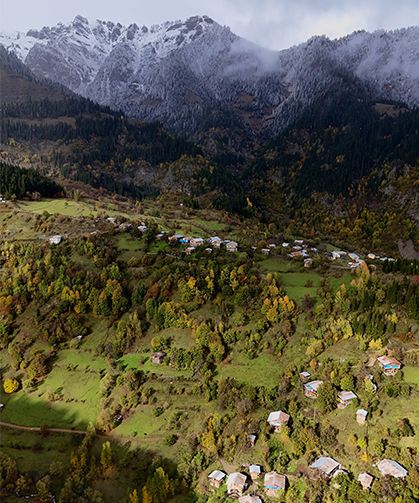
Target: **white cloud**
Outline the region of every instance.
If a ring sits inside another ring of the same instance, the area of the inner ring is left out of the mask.
[[[387,29],[419,24],[419,0],[169,0],[74,0],[68,2],[52,0],[0,0],[0,31],[25,30],[72,20],[77,13],[92,19],[97,18],[116,21],[126,24],[133,22],[147,25],[173,19],[182,19],[195,14],[207,14],[220,23],[230,26],[234,32],[259,44],[274,49],[281,49],[304,41],[313,35],[325,34],[331,37],[338,37],[359,29],[373,30],[382,28]]]

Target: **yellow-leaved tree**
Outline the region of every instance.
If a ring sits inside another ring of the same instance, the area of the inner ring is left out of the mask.
[[[16,379],[10,378],[6,378],[4,381],[3,386],[4,392],[9,394],[14,392],[18,390],[19,386],[19,381]]]

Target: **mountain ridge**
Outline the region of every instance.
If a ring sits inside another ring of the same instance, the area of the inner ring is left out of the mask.
[[[286,127],[308,106],[320,97],[339,94],[342,88],[353,88],[353,93],[377,99],[402,102],[411,107],[419,106],[419,54],[415,48],[419,42],[419,27],[415,26],[387,32],[383,30],[371,33],[359,31],[333,41],[324,36],[314,36],[305,43],[280,51],[272,51],[256,45],[234,34],[228,27],[222,26],[207,16],[195,16],[183,21],[169,21],[149,28],[102,21],[91,22],[78,15],[72,23],[10,36],[0,35],[0,43],[13,52],[37,75],[68,86],[72,91],[115,109],[124,111],[127,115],[149,121],[158,121],[176,133],[195,135],[224,123],[226,111],[231,121],[252,135],[274,134]]]

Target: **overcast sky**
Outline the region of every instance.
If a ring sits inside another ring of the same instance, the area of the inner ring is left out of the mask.
[[[1,9],[0,22],[1,31],[27,30],[44,26],[50,26],[60,22],[69,23],[78,13],[91,20],[98,19],[118,21],[124,24],[136,23],[140,25],[148,25],[168,20],[183,19],[196,14],[207,14],[221,24],[230,26],[235,33],[262,45],[274,49],[281,49],[304,41],[311,36],[325,34],[333,38],[341,36],[358,29],[374,30],[383,28],[388,29],[414,25],[419,25],[419,0],[0,0]]]

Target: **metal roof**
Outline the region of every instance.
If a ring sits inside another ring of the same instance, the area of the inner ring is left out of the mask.
[[[315,380],[305,384],[305,388],[311,391],[317,391],[319,387],[319,386],[323,384],[323,381],[319,380]]]
[[[215,470],[209,474],[208,478],[218,480],[216,481],[221,481],[226,475],[225,473],[219,470]]]
[[[274,471],[273,471],[266,473],[264,479],[264,488],[267,489],[275,490],[280,489],[284,489],[286,484],[286,477]]]
[[[282,411],[274,411],[270,413],[268,417],[267,422],[274,426],[280,426],[283,424],[288,422],[290,418],[290,416],[286,413]]]
[[[393,460],[388,459],[384,459],[377,463],[377,467],[383,476],[390,475],[399,478],[403,478],[407,476],[408,472],[406,469],[397,462]]]
[[[315,462],[310,465],[310,468],[317,469],[323,472],[328,475],[333,472],[336,468],[340,467],[340,464],[332,458],[323,456],[318,458]]]
[[[338,397],[343,401],[347,401],[358,398],[357,397],[357,396],[354,392],[350,391],[342,391],[338,393]]]

